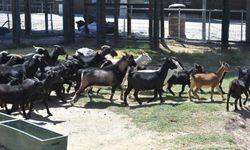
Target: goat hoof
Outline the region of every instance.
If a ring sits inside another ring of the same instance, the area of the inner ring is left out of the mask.
[[[163,100],[159,103],[163,104],[165,101],[166,100]]]
[[[50,113],[48,113],[48,116],[54,116]]]

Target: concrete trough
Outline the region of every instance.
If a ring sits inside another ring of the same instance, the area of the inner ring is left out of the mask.
[[[0,124],[6,122],[7,121],[16,120],[18,120],[14,118],[2,113],[0,113]]]
[[[19,120],[10,120],[12,121],[7,121],[0,123],[0,144],[10,150],[63,150],[67,150],[67,136],[65,136],[49,130],[36,125],[25,121]]]

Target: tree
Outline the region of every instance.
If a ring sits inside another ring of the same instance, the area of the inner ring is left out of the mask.
[[[230,18],[230,4],[229,0],[223,0],[223,12],[222,16],[223,14],[222,19],[222,43],[221,47],[222,51],[226,51],[228,50],[229,42],[229,34]]]

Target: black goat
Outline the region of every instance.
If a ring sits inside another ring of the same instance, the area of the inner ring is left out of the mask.
[[[33,58],[25,62],[23,63],[25,64],[20,64],[12,66],[0,66],[1,72],[0,71],[0,76],[7,78],[5,79],[14,78],[16,79],[20,82],[18,83],[22,83],[23,79],[28,78],[33,78],[35,75],[39,67],[42,70],[44,70],[44,68],[46,65],[44,61],[42,56],[38,54],[37,54],[33,56]],[[3,83],[7,83],[11,80],[6,80],[8,81],[2,82]]]
[[[204,73],[204,67],[200,65],[196,64],[195,64],[193,68],[189,70],[186,70],[180,71],[173,75],[168,81],[168,86],[167,88],[172,95],[175,96],[174,92],[171,89],[172,86],[176,84],[178,84],[182,85],[182,89],[179,94],[179,96],[180,98],[183,93],[185,89],[185,87],[187,84],[190,88],[190,76],[191,74],[200,73]]]
[[[76,102],[79,95],[81,91],[85,90],[87,87],[92,86],[110,86],[112,87],[111,92],[112,92],[110,98],[111,102],[113,102],[113,96],[117,87],[121,88],[121,90],[122,90],[121,86],[120,86],[126,73],[129,66],[136,66],[133,55],[130,55],[126,54],[126,56],[124,56],[115,64],[108,67],[106,67],[103,69],[97,68],[87,69],[82,71],[81,76],[81,84],[79,88],[72,99],[71,103],[73,106],[73,102]],[[88,93],[88,97],[89,97],[91,101],[92,99],[89,94],[89,91]],[[124,92],[122,91],[121,91],[122,93]]]
[[[28,118],[25,111],[25,105],[32,101],[32,96],[34,96],[34,94],[40,91],[42,87],[42,83],[41,82],[37,82],[31,79],[26,79],[22,84],[13,86],[12,85],[4,84],[0,84],[0,103],[5,105],[6,107],[6,104],[13,104],[13,106],[18,106],[20,105],[22,109],[24,118]],[[7,106],[6,109],[7,111]],[[14,108],[16,107],[11,107]]]
[[[240,106],[243,110],[241,99],[241,95],[244,93],[246,97],[246,99],[244,103],[244,105],[245,105],[248,99],[249,94],[248,93],[249,88],[250,84],[250,73],[248,70],[247,74],[238,79],[233,80],[230,85],[228,95],[227,102],[227,106],[226,108],[228,112],[229,108],[229,103],[230,97],[231,95],[234,99],[235,97],[235,110],[238,110],[237,104],[239,99],[239,102]]]
[[[9,52],[5,51],[1,51],[0,54],[0,64],[4,64],[10,59]]]
[[[124,103],[126,106],[128,105],[127,100],[127,96],[133,88],[135,90],[134,92],[134,96],[136,100],[139,104],[143,104],[142,103],[138,97],[138,94],[140,90],[154,90],[154,97],[147,102],[149,102],[153,101],[157,96],[158,92],[160,97],[161,103],[165,102],[164,101],[162,98],[162,88],[165,82],[171,77],[173,72],[169,70],[173,70],[173,71],[178,68],[177,64],[180,65],[174,59],[170,58],[164,58],[164,63],[160,69],[152,72],[152,71],[143,70],[141,71],[133,71],[133,69],[130,69],[128,76],[128,86],[126,91],[124,95]]]

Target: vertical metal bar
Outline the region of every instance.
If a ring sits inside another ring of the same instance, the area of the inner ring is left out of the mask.
[[[180,36],[181,32],[180,34],[181,30],[180,32],[181,28],[180,29],[181,25],[180,27],[181,19],[181,11],[179,7],[178,14],[178,40],[180,40],[180,38],[181,34]]]
[[[50,16],[51,28],[52,33],[53,31],[53,17],[52,10],[52,6],[51,4],[50,11]]]
[[[8,25],[8,29],[10,29],[10,21],[9,12],[7,10],[7,15]]]
[[[210,37],[211,23],[211,9],[209,9],[209,22],[208,35],[208,39],[210,42]]]
[[[114,0],[114,17],[115,29],[114,34],[114,38],[117,42],[119,35],[119,6],[120,0]]]
[[[241,10],[241,41],[243,41],[243,26],[244,14],[244,10]]]
[[[123,31],[125,34],[126,30],[126,16],[124,14],[123,19]],[[126,11],[126,8],[121,8],[125,10],[123,11]]]
[[[202,10],[203,8],[202,15],[202,40],[205,41],[206,39],[206,10],[207,0],[202,0]]]
[[[45,12],[43,10],[44,6],[42,1],[41,4],[41,13]]]

